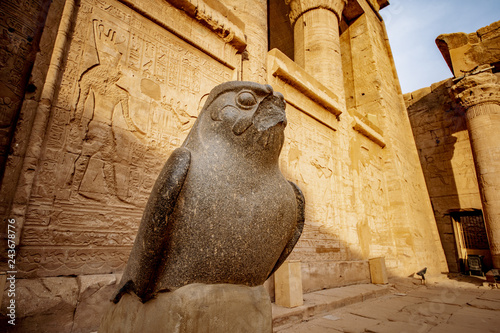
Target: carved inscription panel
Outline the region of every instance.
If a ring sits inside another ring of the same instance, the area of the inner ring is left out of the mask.
[[[46,136],[44,149],[35,180],[22,237],[18,268],[24,276],[39,276],[104,273],[119,271],[124,267],[149,193],[160,170],[171,152],[181,144],[196,118],[206,96],[215,85],[235,78],[234,70],[217,61],[120,3],[106,0],[82,0],[77,17],[55,104]],[[196,21],[192,20],[193,29],[201,29]]]
[[[381,147],[355,131],[347,132],[348,121],[339,124],[338,132],[316,120],[290,102],[287,106],[288,125],[286,129],[286,139],[281,156],[280,167],[287,178],[297,183],[304,193],[306,200],[306,218],[304,231],[290,257],[304,263],[337,260],[360,260],[383,254],[392,259],[393,255],[389,249],[395,244],[386,211],[388,203],[384,172],[384,161],[379,155]]]
[[[339,184],[336,178],[339,173],[338,148],[338,139],[330,128],[320,123],[289,103],[287,109],[288,124],[285,132],[286,140],[281,154],[280,167],[287,179],[297,183],[304,193],[306,200],[306,222],[303,233],[291,255],[291,259],[299,259],[304,262],[322,260],[339,260],[345,258],[346,247],[341,244],[341,226],[338,208],[339,196]]]

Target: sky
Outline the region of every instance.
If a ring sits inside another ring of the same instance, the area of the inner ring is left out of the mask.
[[[460,32],[471,33],[500,19],[500,0],[389,0],[390,5],[380,11],[386,25],[391,47],[403,93],[412,92],[453,76],[435,43],[435,39],[441,34]]]

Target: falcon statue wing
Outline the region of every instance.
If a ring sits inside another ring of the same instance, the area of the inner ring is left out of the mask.
[[[168,159],[158,177],[148,200],[134,244],[124,273],[117,291],[112,300],[116,304],[126,292],[134,291],[144,302],[151,298],[155,286],[158,267],[161,261],[159,257],[168,241],[167,230],[169,216],[173,211],[190,166],[191,154],[187,148],[182,147],[175,150]]]
[[[297,204],[297,222],[295,230],[290,239],[286,245],[279,258],[272,270],[269,274],[268,278],[278,269],[287,258],[292,251],[300,236],[303,230],[305,218],[305,199],[302,192],[298,186],[294,182],[289,181],[295,193],[296,200]]]

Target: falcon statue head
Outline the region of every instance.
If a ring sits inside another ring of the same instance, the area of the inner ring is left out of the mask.
[[[286,103],[282,94],[274,91],[270,85],[265,85],[253,82],[241,81],[231,81],[216,86],[209,95],[194,126],[183,146],[207,145],[215,141],[219,146],[223,140],[232,144],[243,145],[249,150],[263,150],[277,158],[281,150],[284,140],[284,129],[287,123],[285,108]]]

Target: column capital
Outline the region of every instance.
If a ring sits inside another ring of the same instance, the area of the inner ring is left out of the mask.
[[[466,109],[482,104],[496,104],[500,105],[500,83],[498,77],[494,74],[490,72],[482,72],[477,74],[467,76],[462,79],[452,86],[451,90],[454,97],[460,105]]]
[[[342,12],[348,0],[285,0],[285,3],[290,6],[290,10],[289,17],[292,25],[294,25],[298,18],[304,13],[310,10],[319,8],[323,8],[332,11],[337,17],[340,22],[342,16]]]

